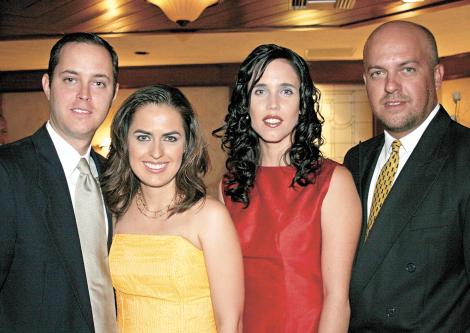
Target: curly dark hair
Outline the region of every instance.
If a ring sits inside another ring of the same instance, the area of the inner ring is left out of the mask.
[[[118,217],[125,214],[140,186],[140,181],[131,169],[129,158],[128,143],[128,131],[136,111],[148,104],[164,104],[173,107],[181,116],[185,133],[185,146],[182,160],[182,164],[175,177],[176,187],[175,197],[183,199],[177,201],[170,214],[183,212],[190,208],[206,195],[206,188],[202,178],[208,171],[209,159],[205,143],[201,134],[196,116],[189,102],[179,89],[164,85],[154,85],[136,91],[126,99],[117,112],[113,120],[111,128],[111,143],[110,150],[101,181],[103,196],[111,212]]]
[[[269,63],[276,59],[286,59],[296,71],[300,81],[300,97],[298,122],[291,134],[291,146],[284,154],[283,159],[287,164],[296,168],[296,173],[290,185],[306,186],[314,182],[317,171],[321,168],[323,157],[319,148],[323,141],[321,135],[323,118],[319,112],[320,91],[313,85],[308,66],[304,59],[290,49],[272,44],[267,44],[256,47],[240,66],[235,86],[234,86],[224,125],[211,133],[221,139],[221,148],[229,154],[226,163],[227,172],[224,177],[223,184],[224,194],[230,196],[232,201],[244,203],[246,208],[249,204],[249,193],[254,184],[257,169],[260,162],[260,156],[259,137],[252,127],[249,114],[250,104],[250,98],[253,88],[260,79]]]

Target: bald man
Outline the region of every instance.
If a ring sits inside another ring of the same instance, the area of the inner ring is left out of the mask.
[[[351,311],[350,332],[470,332],[470,130],[453,121],[437,100],[437,90],[443,81],[444,69],[439,62],[435,39],[429,30],[414,23],[395,21],[383,24],[372,33],[364,47],[364,80],[374,115],[384,124],[385,132],[352,148],[345,157],[345,164],[352,173],[363,204],[363,225],[360,242],[353,270],[350,291]]]

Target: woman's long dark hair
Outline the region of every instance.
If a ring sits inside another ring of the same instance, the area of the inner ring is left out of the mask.
[[[316,173],[320,169],[323,158],[319,148],[323,141],[321,135],[323,119],[319,112],[320,91],[313,84],[307,64],[304,59],[291,50],[274,44],[264,44],[254,49],[241,65],[231,97],[224,125],[213,131],[213,135],[221,139],[222,149],[227,152],[228,156],[226,163],[227,172],[223,181],[223,192],[230,197],[233,202],[243,202],[246,208],[249,204],[249,193],[254,184],[257,168],[260,162],[260,156],[259,137],[252,127],[249,114],[250,98],[253,88],[260,79],[269,63],[276,59],[286,59],[296,71],[300,81],[299,93],[300,97],[298,122],[291,135],[292,144],[283,157],[288,164],[296,168],[296,173],[291,182],[291,186],[295,185],[306,186],[314,182]]]
[[[132,170],[129,162],[128,139],[128,131],[136,111],[146,105],[151,104],[164,104],[172,107],[181,115],[185,136],[185,146],[182,160],[182,164],[175,177],[176,187],[176,196],[183,199],[176,201],[175,207],[171,210],[171,214],[183,212],[191,207],[206,195],[206,188],[202,179],[208,168],[209,159],[205,144],[199,129],[197,120],[190,103],[182,93],[176,88],[164,85],[155,85],[138,90],[128,97],[116,113],[111,126],[111,145],[110,150],[101,181],[103,196],[111,212],[118,217],[125,213],[129,207],[141,183]]]

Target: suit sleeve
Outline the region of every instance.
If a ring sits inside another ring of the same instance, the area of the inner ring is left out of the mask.
[[[360,146],[356,146],[349,150],[346,154],[344,158],[343,164],[351,173],[357,189],[360,195],[359,180],[359,155],[358,151]]]
[[[15,239],[16,235],[14,226],[15,214],[14,193],[15,189],[11,184],[11,180],[0,159],[0,236],[0,293],[8,274],[13,256]]]
[[[470,196],[469,196],[466,207],[465,215],[463,223],[463,245],[464,255],[465,265],[467,276],[468,281],[470,281]]]

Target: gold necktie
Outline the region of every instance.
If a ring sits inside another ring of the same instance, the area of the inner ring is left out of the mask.
[[[106,228],[104,214],[104,210],[99,186],[92,174],[88,162],[82,157],[76,169],[80,172],[76,186],[75,199],[75,214],[82,252],[92,310],[95,332],[100,333],[116,332],[116,319],[114,301],[114,295],[109,271]]]
[[[392,186],[393,181],[398,168],[399,162],[399,151],[401,144],[399,140],[394,140],[392,144],[392,151],[388,160],[383,167],[379,175],[375,188],[367,226],[366,235],[366,240],[374,224],[376,218],[390,190]]]

